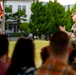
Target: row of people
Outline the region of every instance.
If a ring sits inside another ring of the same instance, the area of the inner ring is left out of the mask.
[[[23,37],[18,40],[15,46],[13,56],[12,54],[12,58],[9,65],[4,63],[7,63],[8,57],[8,50],[9,42],[7,38],[8,37],[4,35],[0,35],[0,75],[46,75],[44,74],[49,75],[76,75],[76,73],[68,64],[68,62],[69,56],[72,51],[72,47],[70,42],[70,38],[69,37],[65,32],[60,31],[55,33],[54,33],[50,39],[50,43],[48,47],[46,47],[48,55],[46,56],[45,57],[46,53],[46,49],[43,54],[42,52],[41,55],[43,58],[43,62],[41,66],[37,69],[35,65],[34,58],[35,60],[35,47],[34,43],[32,39]],[[43,52],[43,49],[42,50]],[[45,59],[46,58],[48,59]]]
[[[62,31],[60,31],[55,33],[54,33],[50,39],[50,54],[48,58],[49,59],[46,59],[44,63],[38,68],[34,75],[76,75],[76,73],[68,63],[68,61],[69,57],[72,52],[72,46],[70,41],[70,37],[67,35],[68,34]],[[48,48],[47,51],[48,53]]]
[[[0,75],[19,75],[17,74],[22,75],[29,75],[29,73],[33,74],[34,70],[36,70],[35,61],[34,63],[35,51],[35,47],[32,39],[27,38],[23,37],[18,40],[15,46],[13,56],[12,54],[12,59],[8,59],[7,56],[8,58],[8,52],[9,48],[8,50],[9,42],[7,38],[8,37],[4,35],[0,35]],[[7,63],[9,60],[9,64]]]

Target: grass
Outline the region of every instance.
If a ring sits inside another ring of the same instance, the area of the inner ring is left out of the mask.
[[[44,40],[36,40],[34,41],[35,45],[35,56],[36,54],[35,59],[35,63],[37,67],[39,67],[41,63],[40,54],[40,52],[41,48],[49,44],[49,42]],[[11,58],[13,51],[14,47],[16,43],[16,41],[10,41],[9,51],[9,55]]]

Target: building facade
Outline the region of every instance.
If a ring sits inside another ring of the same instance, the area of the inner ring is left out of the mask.
[[[19,10],[24,10],[27,16],[26,15],[26,19],[27,21],[25,22],[29,22],[30,18],[31,12],[30,8],[32,3],[32,0],[8,0],[5,2],[5,6],[13,8],[12,9],[12,13],[14,13],[18,11]],[[14,32],[14,28],[10,29],[9,30],[9,26],[6,30],[6,33],[13,33]]]
[[[29,23],[29,21],[31,13],[30,6],[31,8],[32,0],[9,0],[4,4],[7,6],[11,7],[12,9],[12,13],[14,13],[18,11],[19,9],[24,10],[27,16],[26,18]]]

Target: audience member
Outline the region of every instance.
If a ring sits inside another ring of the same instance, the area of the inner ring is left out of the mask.
[[[50,39],[50,43],[51,53],[51,57],[47,59],[47,60],[35,73],[35,75],[76,75],[76,74],[68,64],[68,60],[70,52],[70,46],[71,48],[70,44],[70,40],[69,36],[64,32],[60,31],[55,33],[54,33]]]
[[[9,43],[7,37],[4,35],[0,35],[0,75],[5,75],[5,73],[8,67],[6,64],[6,60],[8,56],[8,49]]]
[[[42,48],[41,51],[40,56],[41,54],[42,64],[43,64],[50,55],[50,46],[46,46]]]
[[[11,63],[6,73],[6,75],[33,75],[33,73],[35,70],[35,68],[36,70],[34,61],[35,51],[34,44],[32,40],[28,38],[20,38],[17,42],[15,46],[14,51],[12,58]]]

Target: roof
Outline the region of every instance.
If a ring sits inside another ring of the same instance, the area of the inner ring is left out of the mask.
[[[31,0],[0,0],[1,1],[33,1]]]

